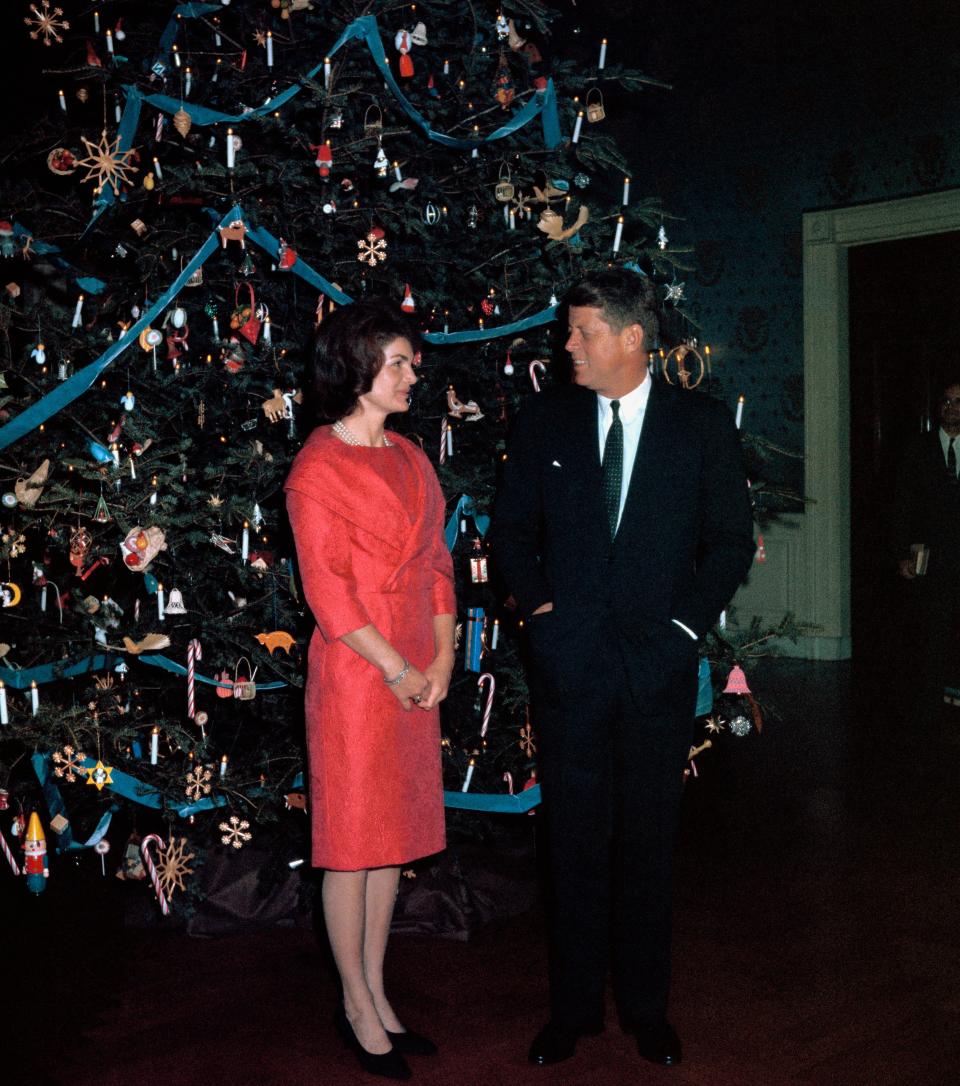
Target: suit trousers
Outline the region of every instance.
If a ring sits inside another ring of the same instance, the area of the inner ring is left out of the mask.
[[[673,864],[684,767],[692,736],[696,691],[695,674],[676,675],[646,703],[639,705],[627,682],[627,661],[614,649],[591,660],[591,685],[565,697],[532,681],[547,849],[551,1011],[554,1022],[573,1030],[594,1028],[603,1021],[607,965],[611,963],[616,1004],[624,1025],[657,1023],[664,1018],[669,990]]]

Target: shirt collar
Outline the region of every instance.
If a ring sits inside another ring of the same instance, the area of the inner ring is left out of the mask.
[[[652,381],[648,370],[643,381],[631,391],[619,398],[620,407],[618,416],[625,425],[630,422],[645,410],[649,398]],[[612,399],[604,397],[598,393],[597,398],[601,417],[605,419],[611,414],[611,407]]]

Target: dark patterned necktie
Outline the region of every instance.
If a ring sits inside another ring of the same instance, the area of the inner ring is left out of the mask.
[[[623,428],[619,416],[620,401],[614,400],[610,404],[613,414],[613,418],[606,437],[602,462],[602,481],[604,505],[607,515],[611,540],[616,536],[622,484],[623,452]]]
[[[953,480],[957,480],[957,460],[955,448],[955,444],[956,438],[951,438],[949,442],[947,457],[947,465],[950,475]]]

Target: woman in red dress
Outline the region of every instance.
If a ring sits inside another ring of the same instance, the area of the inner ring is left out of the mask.
[[[313,430],[295,461],[284,488],[305,594],[316,624],[310,643],[306,690],[306,713],[313,865],[325,869],[322,895],[326,925],[344,993],[336,1024],[367,1070],[390,1078],[410,1077],[404,1054],[435,1052],[432,1042],[404,1028],[384,993],[383,962],[401,865],[445,848],[438,704],[447,694],[453,663],[455,615],[452,563],[443,538],[444,500],[432,466],[418,446],[384,428],[388,414],[407,410],[410,390],[416,382],[419,338],[402,314],[383,302],[362,302],[339,309],[319,328],[312,362],[317,420],[336,420]]]

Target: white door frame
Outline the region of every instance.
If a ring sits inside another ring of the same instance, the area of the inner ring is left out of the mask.
[[[755,569],[736,601],[743,619],[755,613],[775,622],[788,610],[800,621],[817,627],[798,646],[800,656],[816,659],[844,659],[851,655],[850,596],[850,385],[848,249],[853,246],[960,230],[960,189],[837,209],[806,212],[803,216],[803,346],[805,426],[805,495],[809,502],[803,515],[785,518],[767,533],[768,563]]]

